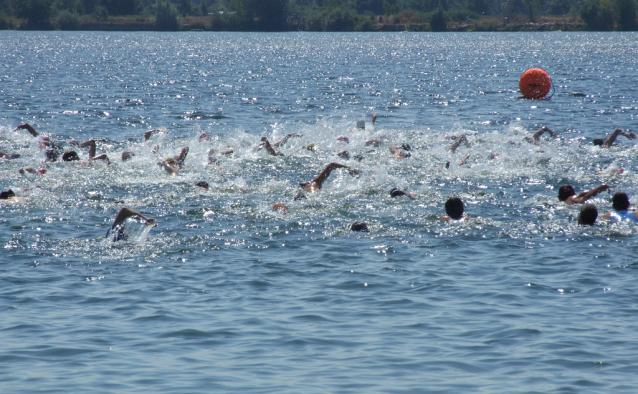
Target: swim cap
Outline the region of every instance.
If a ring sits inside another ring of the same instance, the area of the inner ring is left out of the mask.
[[[295,195],[294,199],[295,201],[303,199],[306,199],[306,196],[302,193],[300,192],[296,195]]]
[[[207,189],[209,188],[209,184],[208,183],[204,181],[201,181],[197,183],[196,186],[201,187]]]
[[[79,161],[80,159],[76,152],[74,151],[67,151],[69,152],[65,152],[62,157],[63,161]]]
[[[52,149],[49,149],[45,151],[45,155],[46,159],[45,162],[53,162],[57,161],[58,157],[58,155],[56,151]]]
[[[166,161],[165,162],[170,164],[174,164],[177,162],[172,158],[168,158],[164,160]]]
[[[357,120],[356,127],[356,128],[361,129],[365,129],[365,121],[363,120]]]
[[[593,144],[597,146],[602,146],[604,142],[603,139],[599,138],[595,138],[593,141]]]
[[[316,144],[312,143],[310,144],[305,148],[308,150],[314,150],[315,146],[315,145]]]
[[[360,221],[355,221],[351,226],[351,231],[360,232],[369,232],[369,230],[364,222]]]
[[[348,137],[344,136],[341,136],[337,138],[337,141],[341,141],[347,143],[349,143],[349,141]]]
[[[391,197],[394,198],[406,195],[406,193],[397,187],[394,187],[390,192]]]
[[[412,150],[411,146],[409,144],[405,143],[401,145],[401,148],[406,151]]]
[[[0,199],[7,199],[15,196],[15,194],[11,189],[7,189],[7,190],[0,192]]]

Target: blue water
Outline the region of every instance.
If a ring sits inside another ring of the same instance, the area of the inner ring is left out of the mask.
[[[579,206],[566,206],[555,198],[560,185],[570,183],[580,192],[606,182],[629,194],[632,204],[638,203],[636,141],[621,136],[610,150],[592,146],[591,141],[621,128],[637,132],[638,96],[638,33],[314,34],[0,32],[0,150],[22,155],[0,163],[0,188],[15,190],[24,202],[0,204],[0,393],[138,392],[171,393],[235,392],[250,393],[413,393],[417,392],[634,393],[638,384],[636,227],[601,221],[591,228],[576,225]],[[112,164],[46,163],[37,139],[14,127],[24,122],[88,160],[88,150],[70,147],[69,141],[96,138],[98,154],[106,152]],[[548,101],[523,100],[517,88],[520,75],[531,67],[545,68],[553,78],[556,94]],[[104,236],[124,204],[158,221],[148,234],[136,223],[126,224],[135,237],[113,244]],[[295,202],[299,182],[311,180],[331,161],[361,169],[360,178],[336,169],[320,191]],[[461,196],[471,221],[450,224],[439,221],[447,197]],[[174,156],[186,145],[190,150],[180,177],[169,177],[157,164],[156,144],[162,157]],[[255,148],[263,135],[276,142],[288,133],[303,133],[279,148],[284,155],[275,157]],[[543,135],[539,146],[522,140],[545,124],[559,134],[559,139]],[[392,158],[390,145],[410,143],[413,157],[403,160]],[[397,185],[417,195],[417,200],[391,199],[388,191]],[[471,144],[451,153],[449,136],[464,133]],[[591,199],[601,214],[612,209],[608,192]],[[234,149],[234,153],[208,165],[208,151]],[[29,166],[48,170],[44,176],[21,176],[17,170]],[[356,219],[366,221],[371,233],[352,233],[349,228]],[[366,159],[341,159],[335,154],[345,149]],[[275,201],[288,205],[287,215],[270,210]],[[129,163],[119,159],[125,149],[136,153]],[[367,130],[352,130],[359,118],[367,121]],[[154,127],[161,130],[145,142],[143,132]],[[210,183],[209,191],[193,186],[201,180]],[[378,147],[364,145],[371,138],[382,140]],[[369,120],[374,112],[380,114],[374,127]],[[212,140],[197,141],[204,130]],[[456,164],[469,153],[467,165]],[[336,142],[344,134],[351,143]]]

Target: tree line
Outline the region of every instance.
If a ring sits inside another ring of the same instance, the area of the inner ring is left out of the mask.
[[[201,27],[210,30],[247,31],[285,31],[296,30],[319,31],[372,31],[385,24],[402,23],[427,24],[432,31],[445,31],[452,22],[460,23],[480,20],[489,17],[500,17],[505,24],[511,19],[523,16],[530,22],[535,22],[540,17],[549,15],[581,18],[587,30],[605,31],[614,30],[629,31],[636,30],[636,0],[0,0],[0,29],[16,28],[44,30],[48,29],[77,30],[88,24],[107,23],[110,18],[121,16],[140,16],[152,21],[156,30],[180,30],[185,18],[199,18]]]

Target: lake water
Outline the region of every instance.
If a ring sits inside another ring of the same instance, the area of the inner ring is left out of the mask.
[[[592,146],[593,137],[606,138],[616,127],[638,132],[638,33],[460,33],[332,34],[0,32],[0,149],[21,157],[0,162],[0,188],[13,190],[27,202],[0,205],[0,385],[1,393],[137,392],[170,393],[238,392],[245,393],[430,393],[564,393],[635,392],[638,385],[638,286],[637,231],[633,225],[600,221],[591,228],[576,225],[580,206],[566,206],[556,198],[559,185],[572,184],[578,192],[609,182],[638,202],[636,141],[621,136],[610,150]],[[97,154],[106,153],[112,164],[47,163],[36,138],[15,127],[26,122],[87,161],[89,151],[68,145],[71,140],[97,139]],[[517,81],[525,69],[543,67],[553,78],[555,93],[550,100],[522,100]],[[122,205],[157,219],[157,226],[146,233],[136,222],[125,225],[135,238],[113,243],[104,237]],[[294,201],[301,181],[310,181],[331,161],[360,169],[358,178],[336,169],[318,192]],[[462,197],[470,221],[449,224],[439,220],[448,196]],[[184,145],[191,148],[178,177],[171,177],[157,165],[159,158],[177,155]],[[272,156],[256,148],[262,135],[275,142],[289,133],[302,133],[278,148],[284,156]],[[545,124],[560,136],[543,135],[539,146],[522,140]],[[604,192],[592,199],[601,214],[611,209],[611,193]],[[388,147],[408,143],[412,157],[395,160]],[[470,143],[450,152],[450,136],[464,133]],[[394,186],[418,195],[416,200],[389,198]],[[230,149],[235,152],[209,165],[207,152]],[[29,166],[48,170],[44,176],[21,176],[17,170]],[[354,220],[366,221],[370,233],[350,232]],[[271,211],[275,201],[288,205],[286,214]],[[155,127],[161,129],[146,142],[142,133]],[[119,155],[129,149],[136,155],[124,163]],[[367,129],[352,130],[358,119],[366,120]],[[364,145],[369,138],[382,140],[378,147]],[[210,141],[198,141],[200,132],[210,133]],[[193,186],[201,180],[209,183],[209,190]],[[335,156],[346,148],[352,159]]]

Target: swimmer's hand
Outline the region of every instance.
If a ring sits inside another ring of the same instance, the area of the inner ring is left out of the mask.
[[[634,139],[638,138],[638,136],[635,134],[631,132],[625,132],[624,135],[629,139]]]
[[[146,225],[154,227],[158,226],[155,218],[146,218]]]

